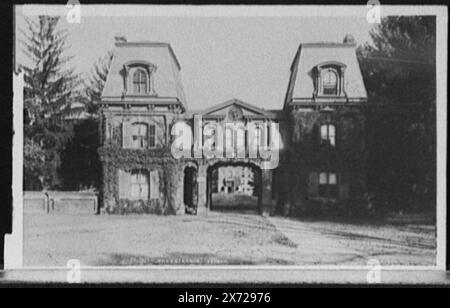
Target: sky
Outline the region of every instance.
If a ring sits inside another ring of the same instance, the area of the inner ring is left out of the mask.
[[[210,17],[208,14],[181,16],[164,16],[139,14],[139,7],[132,7],[136,15],[119,16],[115,13],[122,8],[115,6],[113,16],[107,16],[109,7],[105,7],[100,17],[90,13],[83,17],[83,6],[80,23],[69,24],[65,18],[60,18],[59,27],[68,30],[67,54],[74,56],[70,64],[82,76],[90,71],[96,60],[114,48],[114,36],[125,35],[128,41],[157,41],[170,43],[181,65],[181,76],[189,110],[203,109],[236,98],[265,109],[281,109],[287,89],[291,64],[300,43],[324,41],[341,42],[346,34],[351,33],[359,45],[370,41],[369,32],[373,25],[368,23],[364,14],[354,16],[322,17],[313,17],[303,14],[299,16],[270,16],[270,14],[259,14],[240,16],[214,14]],[[25,28],[23,13],[21,8],[17,9],[16,30]],[[26,64],[27,60],[23,53],[17,48],[17,62]],[[21,38],[21,31],[17,31],[16,40]]]

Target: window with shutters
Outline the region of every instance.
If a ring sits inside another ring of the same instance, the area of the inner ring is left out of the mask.
[[[148,130],[147,132],[148,127],[147,124],[143,123],[135,123],[131,125],[132,148],[147,148],[148,136]]]
[[[149,198],[149,179],[148,172],[144,170],[134,170],[131,172],[130,185],[130,197],[133,199],[140,199],[145,200]]]
[[[335,147],[336,145],[336,130],[335,125],[331,124],[323,124],[325,125],[321,125],[320,130],[321,144],[324,145],[329,145]]]
[[[159,199],[159,195],[160,191],[159,190],[160,186],[159,177],[159,172],[156,170],[150,172],[150,199]]]
[[[330,198],[334,198],[338,197],[338,191],[337,174],[332,172],[321,172],[319,175],[319,196],[322,197]]]
[[[119,194],[119,198],[122,199],[127,199],[129,198],[130,190],[130,173],[126,171],[119,169],[118,172],[119,188],[118,186]]]

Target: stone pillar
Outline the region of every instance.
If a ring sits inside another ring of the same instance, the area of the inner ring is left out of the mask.
[[[49,194],[46,192],[44,192],[44,208],[46,214],[47,212],[47,215],[50,211],[50,201]]]
[[[339,93],[340,95],[345,94],[345,89],[344,85],[345,85],[344,81],[345,67],[341,67],[341,72],[339,82],[340,89],[339,87]]]
[[[178,187],[176,195],[176,215],[184,215],[185,213],[184,194],[184,172],[182,169],[179,173],[177,187]]]
[[[208,210],[207,197],[207,166],[201,165],[198,170],[198,200],[197,215],[206,215],[209,209]]]
[[[264,170],[264,168],[261,172],[261,213],[264,217],[268,216],[273,212],[272,207],[272,170]]]

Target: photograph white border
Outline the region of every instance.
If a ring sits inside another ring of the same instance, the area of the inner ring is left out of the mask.
[[[437,140],[437,243],[436,266],[382,266],[382,270],[394,272],[415,271],[422,277],[424,272],[445,270],[446,262],[446,206],[447,108],[447,31],[448,23],[447,6],[387,6],[381,5],[381,16],[394,15],[436,15],[437,30],[436,35],[436,81]],[[81,17],[86,16],[225,16],[259,17],[264,16],[294,17],[329,16],[357,16],[366,15],[369,10],[368,6],[257,6],[208,6],[174,5],[170,6],[150,5],[87,5],[81,4]],[[5,236],[5,269],[10,271],[10,277],[20,278],[23,272],[27,272],[23,277],[33,280],[34,273],[47,272],[59,281],[61,272],[67,272],[67,267],[23,267],[23,260],[23,138],[23,80],[23,73],[18,75],[14,73],[14,95],[13,112],[14,116],[13,161],[13,234]],[[96,273],[99,281],[107,277],[115,277],[108,274],[112,269],[119,272],[130,271],[129,280],[133,282],[132,275],[139,271],[147,272],[151,270],[166,272],[173,270],[178,271],[189,270],[193,276],[195,271],[204,270],[213,272],[225,270],[234,272],[251,271],[288,271],[323,272],[331,275],[340,271],[367,272],[368,266],[303,266],[289,265],[285,266],[257,265],[252,266],[200,265],[187,266],[183,265],[151,265],[153,266],[97,267],[82,267],[83,271]],[[66,15],[70,8],[60,5],[25,5],[15,7],[16,11],[22,9],[23,15]],[[251,275],[242,281],[255,281],[255,275]],[[213,281],[230,282],[225,279],[211,277]],[[310,280],[298,276],[299,281]],[[273,282],[278,279],[268,279]],[[107,275],[100,275],[101,271]],[[318,278],[323,276],[317,273]]]

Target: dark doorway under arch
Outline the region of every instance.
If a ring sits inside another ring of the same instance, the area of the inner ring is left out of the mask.
[[[244,162],[218,162],[207,169],[207,208],[214,211],[235,211],[254,212],[261,213],[261,169],[255,164]]]
[[[198,190],[197,173],[197,169],[192,166],[187,166],[184,171],[184,192],[183,199],[185,206],[185,210],[186,214],[197,214],[198,198]]]

